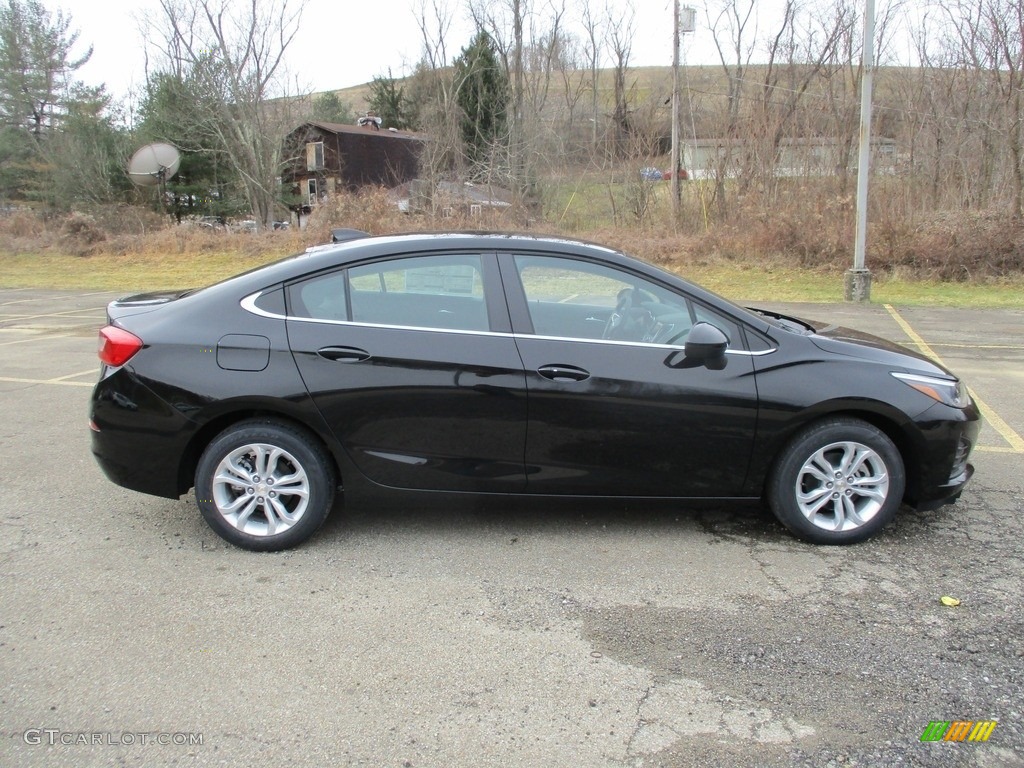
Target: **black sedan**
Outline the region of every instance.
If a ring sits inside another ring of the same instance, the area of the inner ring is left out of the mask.
[[[302,543],[322,525],[340,489],[349,503],[385,491],[690,500],[766,500],[780,521],[797,536],[815,543],[846,544],[870,538],[892,519],[902,502],[927,509],[956,499],[974,471],[968,460],[980,427],[979,413],[961,381],[942,366],[908,349],[866,334],[737,306],[660,269],[601,246],[561,239],[489,234],[436,234],[361,238],[313,249],[198,291],[140,295],[112,302],[100,338],[101,375],[91,402],[92,451],[112,482],[146,493],[175,499],[193,487],[201,513],[218,535],[243,548],[273,551]]]

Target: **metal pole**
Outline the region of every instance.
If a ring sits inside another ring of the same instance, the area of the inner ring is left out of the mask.
[[[681,204],[680,165],[680,138],[681,134],[680,123],[681,88],[680,83],[680,5],[679,0],[674,0],[673,40],[673,78],[671,151],[672,155],[671,170],[671,186],[673,221],[679,223]]]
[[[870,299],[871,273],[865,266],[871,131],[872,98],[874,63],[873,47],[874,37],[874,0],[866,0],[864,16],[864,37],[862,54],[861,112],[859,143],[857,198],[857,216],[853,268],[846,274],[845,297],[847,301],[866,301]]]

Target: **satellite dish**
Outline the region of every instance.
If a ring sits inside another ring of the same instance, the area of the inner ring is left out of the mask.
[[[144,187],[156,186],[166,181],[175,175],[180,165],[180,152],[170,144],[157,142],[146,145],[135,152],[128,165],[128,175],[136,185]]]

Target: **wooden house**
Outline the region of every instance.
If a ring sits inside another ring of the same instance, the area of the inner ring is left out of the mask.
[[[302,206],[314,207],[336,191],[350,190],[369,185],[392,187],[412,180],[418,175],[420,151],[426,139],[423,135],[380,127],[379,119],[371,117],[360,119],[358,126],[314,121],[305,123],[287,135],[284,146],[286,162],[282,176],[282,184],[300,198]]]

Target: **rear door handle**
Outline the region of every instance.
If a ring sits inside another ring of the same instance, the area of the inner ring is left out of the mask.
[[[350,347],[325,347],[318,350],[317,354],[325,359],[338,362],[360,362],[368,359],[372,356],[366,351],[358,348]]]
[[[541,366],[537,371],[539,375],[550,380],[558,382],[578,382],[587,380],[591,374],[586,370],[572,366],[564,365],[552,365]]]

